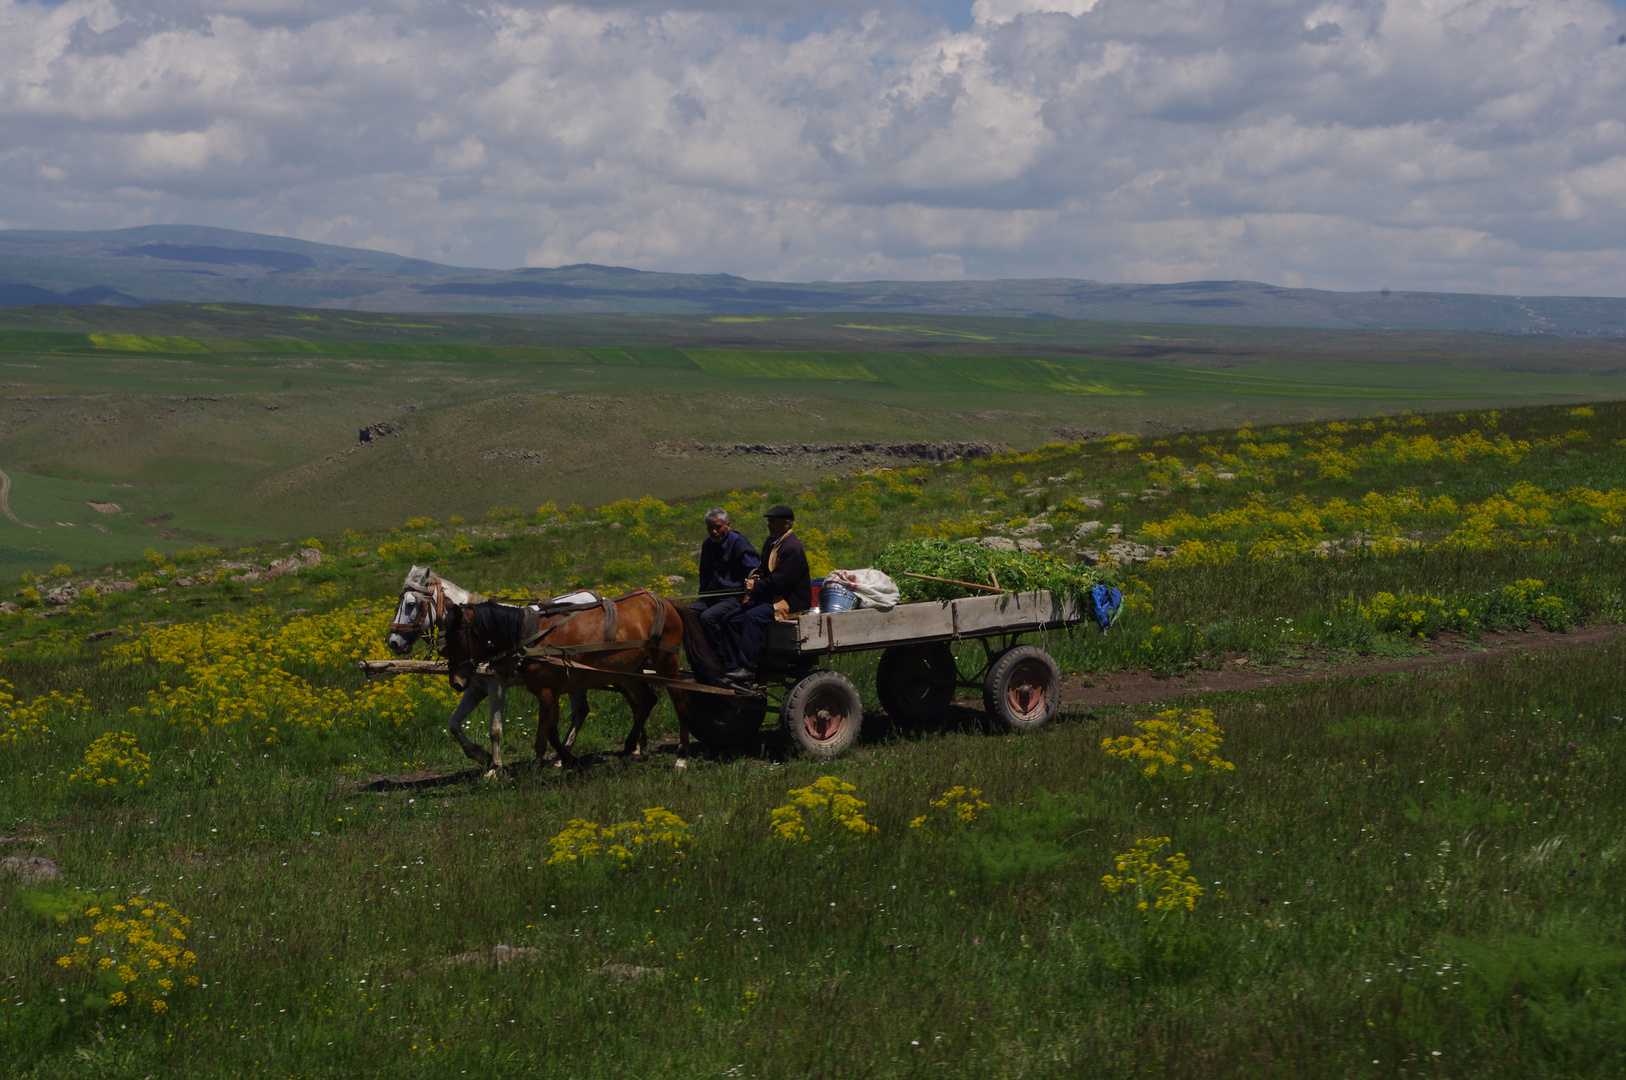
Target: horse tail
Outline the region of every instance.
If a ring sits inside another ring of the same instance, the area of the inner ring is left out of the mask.
[[[675,608],[682,622],[682,644],[696,678],[702,683],[717,685],[723,682],[724,671],[713,653],[698,614],[682,602],[668,600],[670,604]]]

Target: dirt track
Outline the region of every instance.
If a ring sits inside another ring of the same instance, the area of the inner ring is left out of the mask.
[[[0,511],[8,518],[19,525],[38,530],[37,526],[22,521],[14,514],[9,505],[9,491],[12,483],[9,475],[0,470]]]
[[[1516,653],[1533,654],[1558,650],[1568,652],[1626,636],[1626,626],[1600,625],[1579,628],[1563,634],[1539,630],[1485,635],[1482,642],[1445,637],[1430,643],[1428,653],[1403,659],[1377,658],[1351,663],[1333,663],[1322,659],[1290,660],[1266,666],[1231,657],[1214,670],[1198,669],[1181,676],[1159,679],[1146,672],[1112,672],[1091,680],[1079,675],[1063,678],[1063,702],[1070,707],[1145,704],[1212,692],[1244,691],[1346,677],[1433,669],[1466,662],[1481,657]]]

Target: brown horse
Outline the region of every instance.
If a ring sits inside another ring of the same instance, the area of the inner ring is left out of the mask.
[[[463,605],[481,602],[484,598],[434,574],[428,567],[413,566],[407,576],[386,643],[397,656],[410,653],[420,639],[428,638],[433,643],[451,613]],[[449,719],[449,733],[467,755],[486,769],[486,778],[495,779],[502,770],[501,744],[507,687],[516,683],[512,678],[505,680],[501,674],[475,674],[466,679],[461,700]],[[464,721],[482,701],[488,702],[490,710],[489,735],[492,749],[488,752],[464,736]],[[585,690],[571,691],[571,722],[563,743],[570,749],[589,712]],[[593,594],[580,593],[554,599],[553,603],[575,599],[593,599]],[[623,697],[629,696],[626,686],[616,686]]]
[[[683,647],[696,674],[705,682],[720,682],[722,671],[712,655],[698,616],[687,606],[643,589],[592,607],[553,611],[545,607],[519,608],[488,602],[460,605],[448,611],[443,649],[453,687],[461,689],[482,663],[526,686],[537,698],[540,705],[536,743],[539,765],[549,744],[564,764],[577,763],[569,747],[560,743],[557,732],[559,695],[618,686],[629,700],[635,720],[622,749],[626,755],[640,761],[646,753],[646,721],[658,698],[650,683],[626,675],[651,674],[674,680],[680,678],[679,647]],[[668,683],[667,690],[680,723],[677,768],[686,768],[689,748],[689,701],[684,690]]]

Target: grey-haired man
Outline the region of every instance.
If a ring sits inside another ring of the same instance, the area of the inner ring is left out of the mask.
[[[747,577],[760,566],[758,552],[743,535],[732,530],[728,512],[720,507],[714,507],[705,514],[707,540],[703,543],[699,564],[699,599],[689,603],[689,607],[700,614],[709,640],[715,647],[720,643],[719,630],[725,620],[739,608]]]

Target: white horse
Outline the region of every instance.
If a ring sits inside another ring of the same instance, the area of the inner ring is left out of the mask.
[[[496,673],[476,671],[469,679],[459,703],[449,719],[449,733],[466,755],[486,769],[485,779],[494,779],[503,767],[501,745],[506,689],[521,682],[505,680]],[[413,566],[407,574],[395,616],[385,643],[397,656],[409,653],[418,641],[443,627],[450,607],[482,602],[484,598],[432,573],[428,567]],[[483,701],[490,702],[490,753],[463,735],[464,719]],[[562,742],[568,753],[589,712],[585,690],[570,693],[571,722]],[[589,594],[582,593],[556,598],[564,603]],[[555,760],[555,767],[562,767],[562,760]]]

